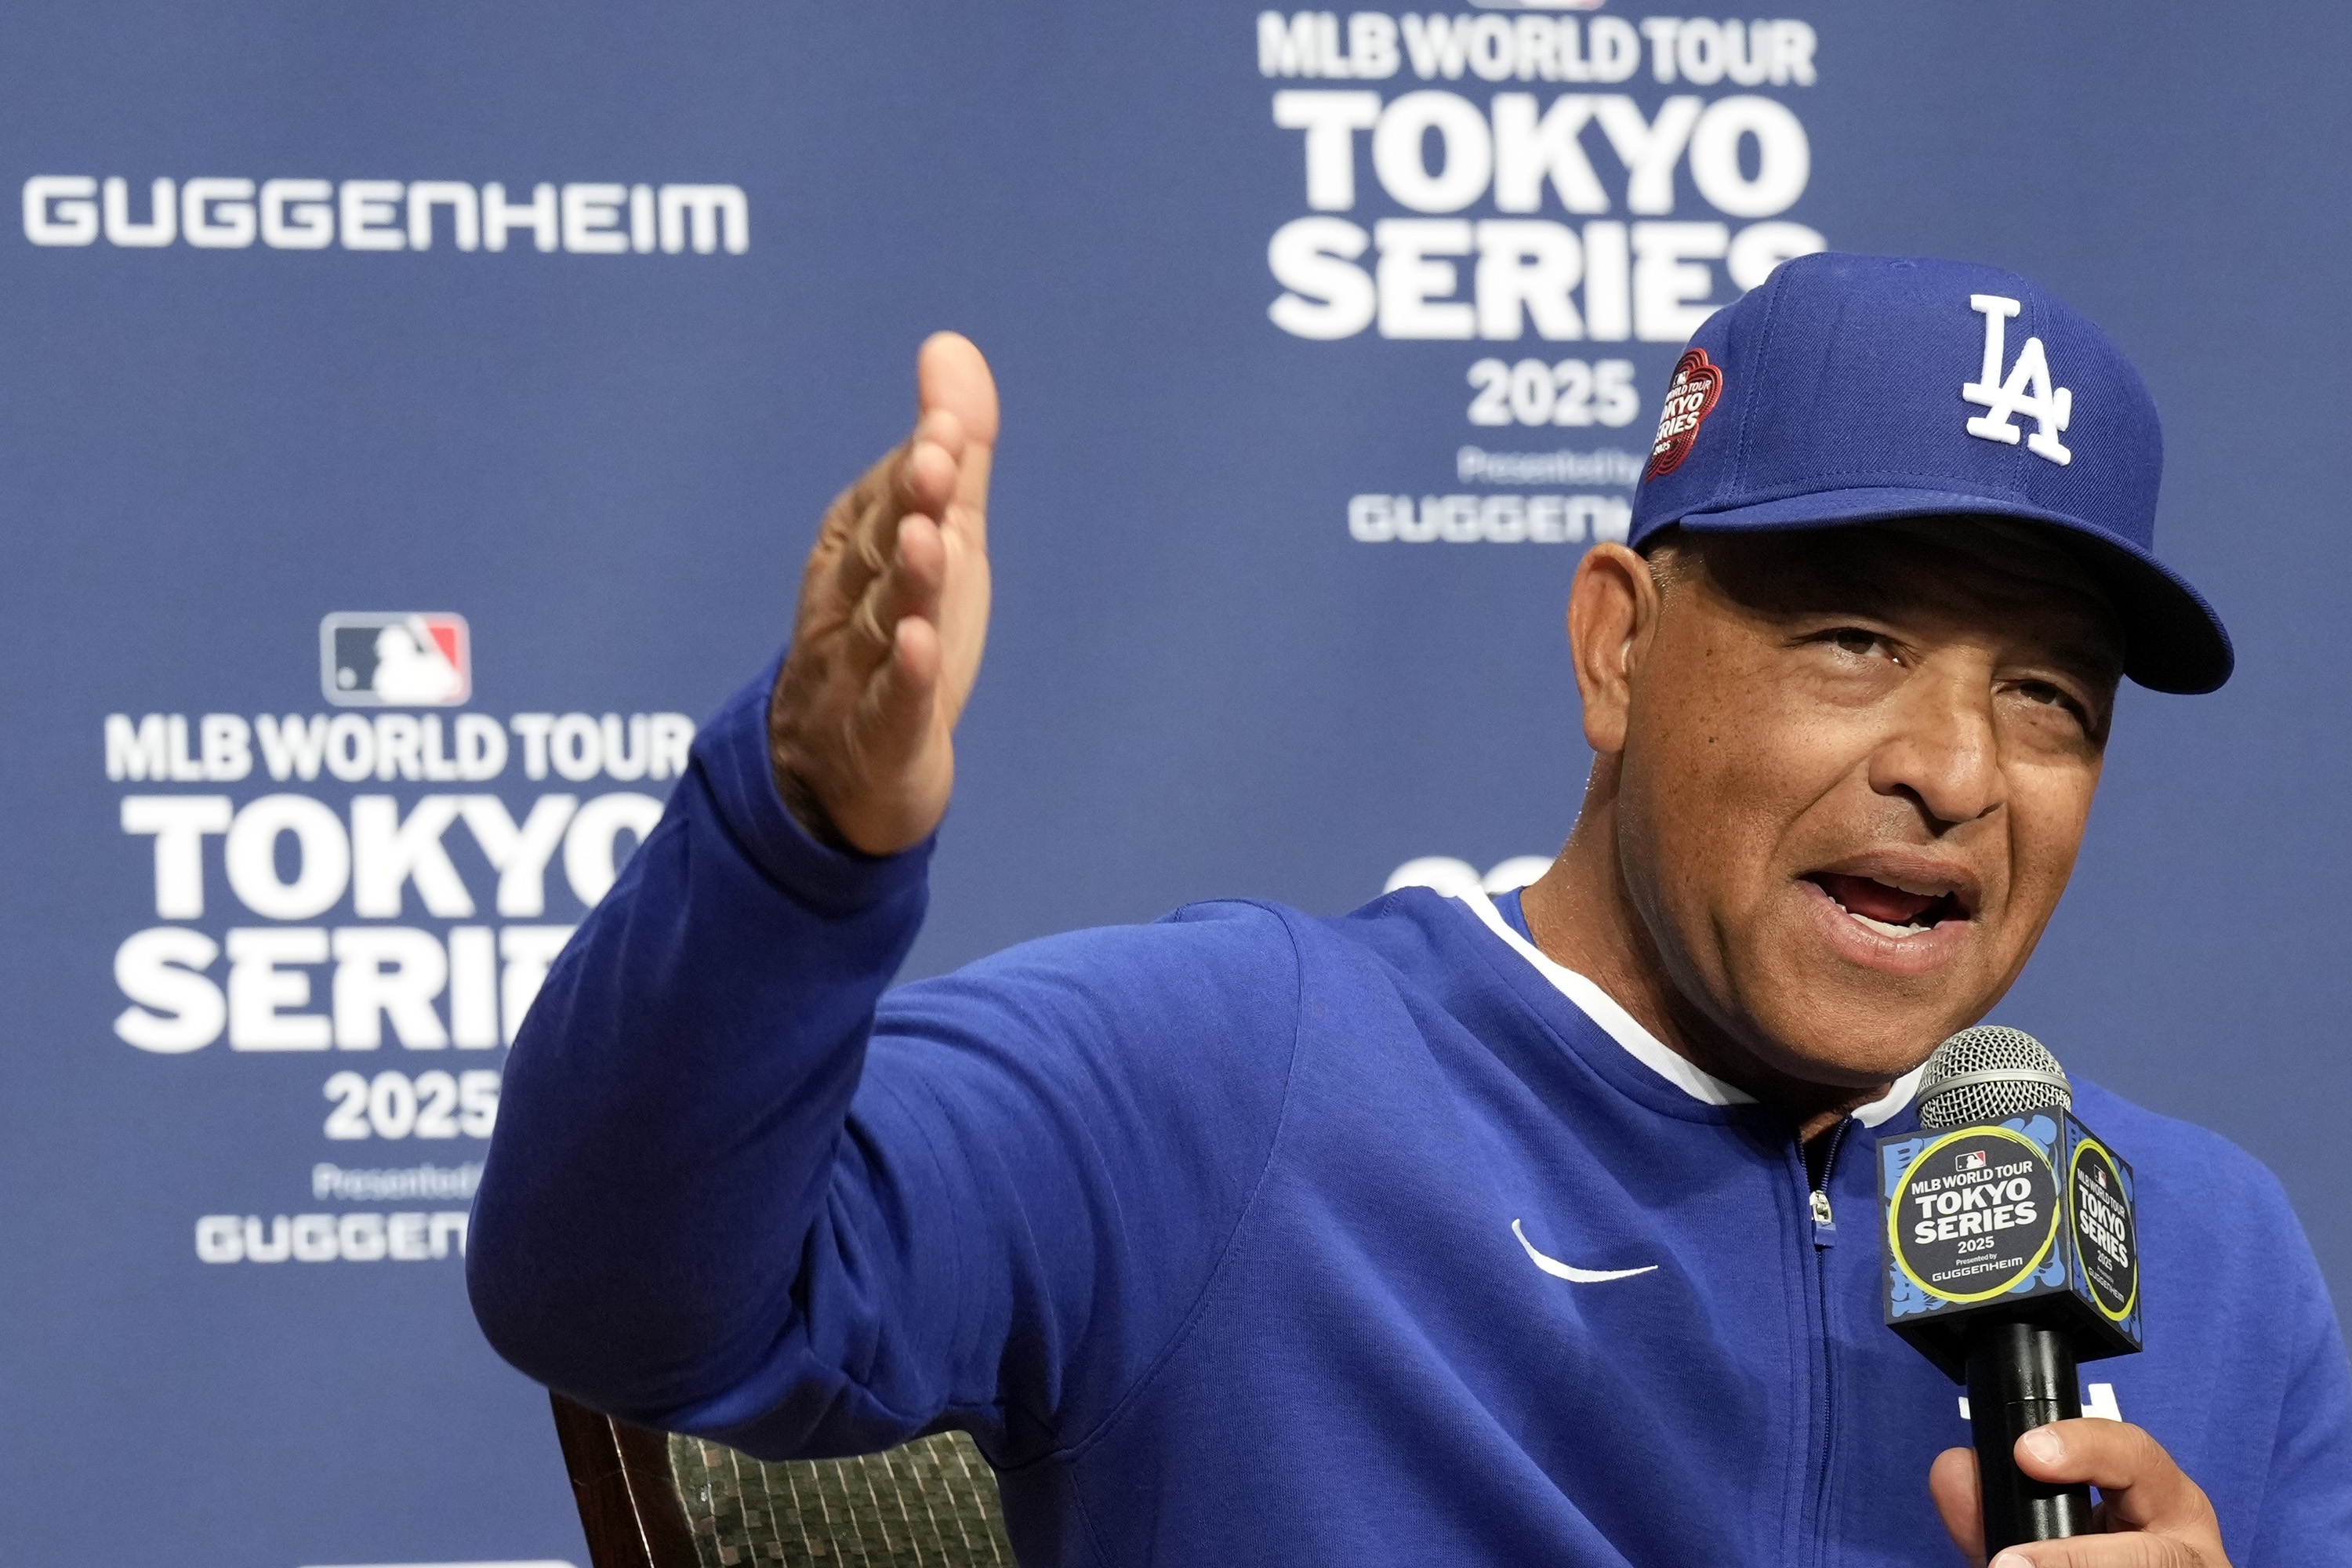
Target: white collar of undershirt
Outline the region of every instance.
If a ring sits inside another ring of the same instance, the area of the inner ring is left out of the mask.
[[[1479,921],[1630,1055],[1657,1075],[1702,1103],[1718,1106],[1754,1103],[1753,1096],[1708,1073],[1663,1044],[1591,979],[1555,962],[1514,930],[1484,890],[1472,888],[1455,895]],[[1924,1068],[1916,1068],[1895,1081],[1886,1096],[1854,1110],[1851,1114],[1865,1127],[1874,1128],[1891,1118],[1911,1100]]]

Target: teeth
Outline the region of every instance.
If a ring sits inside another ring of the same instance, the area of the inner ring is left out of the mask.
[[[1843,910],[1851,918],[1880,934],[1899,940],[1920,934],[1926,928],[1916,925],[1897,925],[1879,921],[1849,910]]]

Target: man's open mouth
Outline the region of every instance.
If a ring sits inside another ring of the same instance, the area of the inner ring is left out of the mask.
[[[1908,938],[1934,929],[1941,921],[1968,920],[1971,914],[1957,890],[1947,888],[1907,888],[1869,876],[1816,871],[1804,878],[1818,887],[1852,919],[1878,934],[1895,939]]]

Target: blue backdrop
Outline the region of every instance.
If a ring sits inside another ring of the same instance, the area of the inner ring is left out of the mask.
[[[1246,5],[122,4],[9,7],[0,127],[24,221],[1,246],[8,744],[0,753],[13,848],[0,917],[9,1037],[0,1065],[0,1537],[9,1562],[220,1566],[584,1560],[542,1400],[480,1344],[461,1294],[463,1218],[508,1034],[545,960],[664,795],[690,721],[751,672],[786,632],[798,563],[824,503],[905,425],[912,348],[934,326],[960,326],[992,353],[1006,402],[993,526],[998,606],[916,974],[1034,934],[1234,893],[1344,910],[1396,874],[1475,876],[1564,837],[1586,767],[1559,622],[1580,542],[1618,526],[1675,348],[1693,319],[1806,246],[1970,257],[2031,272],[2105,325],[2146,371],[2171,437],[2160,542],[2231,621],[2241,671],[2217,698],[2127,697],[2076,885],[2001,1019],[2040,1034],[2078,1071],[2241,1141],[2284,1178],[2339,1294],[2352,1284],[2340,1135],[2347,965],[2324,902],[2352,856],[2332,784],[2347,767],[2343,447],[2347,208],[2310,171],[2347,143],[2348,14],[2327,5],[1798,4],[1786,18],[1684,19],[1640,7],[1260,15]]]

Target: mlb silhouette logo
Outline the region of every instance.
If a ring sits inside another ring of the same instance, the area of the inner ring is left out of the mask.
[[[341,612],[327,615],[320,624],[321,686],[328,701],[341,706],[369,707],[457,706],[465,703],[471,694],[470,637],[465,618],[453,613],[395,612],[368,613]]]
[[[1982,1169],[1987,1165],[1987,1153],[1981,1150],[1964,1152],[1958,1158],[1957,1168],[1961,1171]]]

